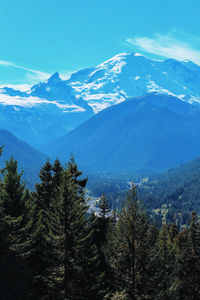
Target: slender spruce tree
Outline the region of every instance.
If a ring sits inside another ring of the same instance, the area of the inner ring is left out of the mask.
[[[52,183],[55,195],[55,197],[58,192],[59,194],[59,190],[61,185],[62,179],[63,167],[60,162],[58,158],[54,161],[54,163],[52,167],[53,174],[52,177]]]
[[[0,241],[1,239],[0,248],[0,294],[2,299],[21,299],[26,297],[26,269],[24,259],[26,241],[24,232],[25,222],[25,204],[27,193],[25,193],[25,186],[21,179],[21,174],[18,173],[17,166],[17,162],[12,158],[8,161],[6,161],[4,172],[4,177],[0,187]]]
[[[75,300],[82,299],[98,299],[97,296],[98,287],[95,268],[98,266],[98,254],[95,246],[92,242],[91,233],[87,224],[86,213],[88,209],[85,198],[84,190],[87,180],[85,179],[79,179],[79,177],[82,173],[78,169],[77,165],[73,157],[72,157],[63,173],[62,182],[58,201],[60,210],[60,224],[59,245],[60,253],[58,270],[61,270],[60,277],[60,286],[61,296],[65,299],[71,299]]]
[[[53,299],[56,288],[56,279],[54,275],[57,264],[56,238],[54,234],[54,221],[53,201],[55,196],[53,183],[52,170],[52,166],[48,160],[40,170],[40,183],[36,184],[36,192],[32,194],[32,199],[30,215],[31,219],[33,220],[31,230],[30,228],[32,241],[28,262],[31,269],[32,278],[29,299]]]
[[[109,286],[111,282],[113,276],[108,262],[106,258],[107,244],[107,236],[111,226],[111,213],[108,202],[105,195],[103,194],[100,199],[99,204],[99,208],[100,210],[99,215],[95,216],[94,212],[91,216],[90,215],[89,222],[90,226],[93,233],[92,236],[93,242],[95,245],[97,249],[99,257],[99,266],[97,270],[99,274],[98,278],[99,282],[99,295],[101,295],[101,298],[109,294]]]
[[[121,286],[121,291],[125,290],[127,294],[130,299],[142,299],[146,297],[148,292],[147,289],[148,285],[147,283],[148,279],[147,274],[148,274],[149,256],[149,224],[147,216],[138,200],[137,195],[136,188],[133,183],[132,186],[128,194],[126,199],[125,204],[119,217],[117,228],[118,240],[116,246],[117,251],[117,255],[115,259],[117,263],[115,261],[116,267],[116,271],[118,279],[118,285]]]
[[[192,299],[190,300],[195,300],[200,299],[200,280],[199,282],[200,274],[200,226],[197,214],[193,212],[188,228],[181,232],[179,234],[177,238],[178,251],[177,255],[178,267],[178,275],[177,273],[178,281],[178,285],[179,295],[180,299],[187,300]]]
[[[176,272],[177,268],[176,259],[176,245],[174,241],[176,234],[173,227],[168,225],[164,224],[161,229],[159,233],[158,239],[154,248],[151,252],[152,255],[151,260],[151,275],[152,275],[150,280],[152,289],[152,298],[157,299],[178,299],[175,286],[176,286]]]

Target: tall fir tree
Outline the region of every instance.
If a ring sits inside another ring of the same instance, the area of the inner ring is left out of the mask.
[[[176,260],[176,246],[174,240],[176,236],[177,231],[174,231],[174,228],[164,224],[161,229],[155,246],[151,252],[151,276],[150,280],[151,284],[151,294],[153,299],[161,299],[165,300],[170,299],[178,299],[176,288],[175,289],[176,283],[176,271],[177,267]]]
[[[4,171],[4,176],[3,181],[0,187],[0,237],[1,241],[0,248],[0,294],[2,299],[21,299],[26,297],[26,287],[27,289],[26,280],[26,268],[24,258],[26,246],[26,239],[24,231],[25,223],[25,203],[27,194],[25,191],[25,186],[21,179],[21,174],[18,173],[17,168],[17,163],[12,157],[6,164]]]
[[[178,267],[177,277],[179,278],[177,283],[179,294],[180,299],[187,300],[192,299],[190,300],[195,300],[200,299],[200,239],[200,224],[197,216],[195,212],[193,212],[189,225],[188,229],[183,230],[185,231],[180,232],[177,238],[178,251],[177,255]]]
[[[32,200],[30,214],[32,221],[31,233],[32,243],[28,260],[32,276],[30,293],[29,298],[32,299],[54,299],[56,288],[56,279],[54,275],[57,264],[57,258],[56,237],[54,234],[54,224],[55,224],[53,207],[55,194],[54,190],[52,172],[52,166],[48,160],[40,170],[40,183],[36,184],[36,192],[32,194]]]
[[[60,218],[60,237],[59,241],[61,254],[59,268],[61,272],[60,276],[61,280],[61,293],[63,298],[76,300],[80,299],[97,299],[97,280],[95,272],[95,269],[98,264],[98,254],[95,245],[92,244],[91,233],[87,224],[86,213],[88,209],[85,198],[84,191],[87,180],[85,179],[79,179],[79,177],[82,173],[78,169],[77,165],[73,157],[72,157],[63,173],[63,175],[59,198]]]
[[[130,299],[146,299],[148,292],[148,283],[147,285],[148,280],[149,252],[149,224],[147,216],[142,207],[137,197],[136,187],[132,183],[132,187],[127,195],[127,199],[120,215],[117,227],[117,231],[118,239],[116,244],[117,254],[116,258],[115,258],[117,262],[116,267],[116,271],[118,278],[118,283],[120,287],[121,285],[121,290],[125,290],[127,294]]]
[[[52,167],[53,174],[52,177],[52,182],[55,195],[56,197],[56,195],[59,191],[61,185],[62,179],[63,168],[58,158],[54,161],[54,163]]]
[[[93,242],[96,246],[98,251],[99,259],[99,266],[97,270],[99,274],[98,278],[99,280],[99,295],[101,295],[101,298],[109,294],[109,287],[113,278],[111,270],[109,266],[109,264],[106,257],[106,253],[108,249],[107,246],[107,238],[111,225],[111,213],[108,202],[105,195],[103,194],[100,199],[99,204],[99,215],[97,216],[96,217],[94,213],[90,216],[89,221],[91,229],[93,233],[92,236]]]

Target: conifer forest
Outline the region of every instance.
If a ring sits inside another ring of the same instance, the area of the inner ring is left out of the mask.
[[[102,195],[99,204],[100,214],[88,213],[88,202],[85,192],[87,181],[79,170],[74,158],[72,157],[64,167],[57,158],[52,165],[48,160],[41,169],[39,176],[41,181],[35,185],[34,191],[28,190],[22,180],[22,174],[18,172],[17,162],[12,158],[6,162],[5,166],[1,171],[0,198],[0,298],[17,300],[28,299],[55,299],[78,300],[125,299],[185,300],[200,299],[200,226],[197,213],[193,212],[185,229],[180,231],[175,224],[168,224],[164,222],[159,228],[149,217],[137,196],[136,187],[133,183],[127,193],[120,211],[110,210],[106,196]]]

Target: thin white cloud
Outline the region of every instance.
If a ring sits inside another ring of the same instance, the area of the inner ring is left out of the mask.
[[[13,84],[5,84],[7,85],[3,84],[5,85],[0,85],[0,89],[5,87],[5,86],[9,88],[16,89],[14,90],[19,90],[23,92],[24,91],[28,91],[31,87],[31,85],[27,84],[15,84],[17,85]]]
[[[13,63],[12,63],[8,61],[0,60],[0,65],[9,66],[13,66]]]
[[[9,61],[1,60],[0,61],[0,65],[7,67],[11,67],[26,71],[26,80],[27,80],[29,84],[17,85],[6,84],[6,86],[12,87],[15,89],[19,89],[22,91],[28,90],[32,84],[38,83],[40,81],[44,81],[48,79],[52,74],[30,68],[25,67],[14,63]],[[66,80],[70,78],[72,73],[77,72],[75,71],[69,70],[65,70],[60,73],[59,72],[60,77],[62,80]]]
[[[145,37],[130,38],[126,39],[126,43],[127,42],[133,46],[138,48],[143,51],[169,58],[173,58],[179,60],[190,60],[194,62],[199,65],[200,65],[200,50],[195,49],[191,44],[177,39],[169,35],[157,35],[153,38]]]
[[[20,106],[21,107],[32,107],[43,104],[54,105],[55,105],[62,110],[63,110],[63,113],[69,112],[81,112],[86,110],[77,105],[73,104],[62,104],[56,101],[50,101],[46,99],[35,97],[30,96],[30,97],[11,96],[1,93],[4,91],[0,89],[0,104],[7,106],[11,105],[12,106],[16,106],[18,110]]]
[[[0,61],[0,65],[4,66],[11,67],[26,71],[28,72],[27,75],[28,78],[34,81],[41,81],[45,80],[49,78],[50,74],[47,73],[39,70],[37,70],[30,68],[25,67],[14,63],[9,61],[1,60]]]

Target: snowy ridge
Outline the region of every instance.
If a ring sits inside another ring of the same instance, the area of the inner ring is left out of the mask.
[[[75,112],[82,112],[92,109],[95,114],[108,107],[119,103],[130,97],[134,97],[141,96],[147,93],[154,92],[176,96],[182,100],[192,104],[196,104],[200,103],[200,67],[194,63],[188,60],[180,61],[173,59],[160,60],[150,59],[138,53],[121,53],[93,68],[81,70],[72,74],[70,79],[66,81],[62,80],[57,72],[52,75],[49,79],[36,85],[25,91],[18,91],[8,87],[0,89],[0,102],[4,105],[32,106],[44,104],[48,105],[53,104],[66,111]]]
[[[25,85],[21,86],[24,89],[18,90],[11,87],[0,87],[0,107],[1,111],[0,124],[0,128],[9,130],[21,139],[25,140],[35,147],[44,143],[62,136],[90,118],[95,113],[126,100],[128,98],[135,98],[150,93],[166,94],[177,97],[183,101],[193,104],[200,105],[200,67],[190,61],[178,61],[174,59],[158,60],[150,59],[138,53],[121,53],[95,67],[89,68],[73,73],[70,79],[65,81],[61,79],[57,72],[52,75],[49,79],[26,89]]]
[[[94,114],[90,106],[84,101],[75,97],[73,88],[62,80],[60,78],[58,73],[54,73],[47,81],[37,84],[25,91],[16,90],[10,87],[4,87],[0,89],[0,107],[1,111],[0,118],[0,128],[9,130],[19,138],[26,141],[33,146],[39,148],[44,144],[65,134],[86,120]]]
[[[123,101],[128,97],[135,97],[143,95],[150,92],[154,92],[163,93],[175,96],[190,103],[200,103],[200,67],[192,62],[187,60],[182,61],[178,61],[174,59],[160,60],[150,59],[138,53],[123,53],[115,56],[99,65],[95,68],[91,69],[91,72],[86,72],[80,79],[79,74],[74,74],[67,82],[74,90],[76,97],[80,97],[86,101],[93,109],[95,113],[96,113],[105,108]]]
[[[29,89],[25,91],[16,90],[11,88],[5,87],[0,88],[0,103],[5,106],[8,105],[12,106],[13,105],[21,107],[34,107],[40,105],[54,105],[58,108],[64,112],[69,112],[73,113],[80,112],[84,112],[86,109],[80,105],[80,101],[78,101],[74,95],[73,89],[60,79],[59,75],[56,71],[56,73],[52,75],[49,79],[42,83],[33,86]]]

